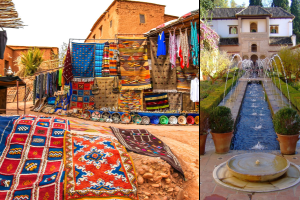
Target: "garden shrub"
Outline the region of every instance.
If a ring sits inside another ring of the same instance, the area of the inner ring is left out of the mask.
[[[232,117],[231,109],[227,107],[223,106],[219,106],[212,109],[209,115],[209,122],[211,130],[211,132],[216,133],[227,133],[233,131],[234,121]]]
[[[300,116],[299,116],[297,111],[291,108],[281,108],[274,116],[273,121],[275,132],[282,135],[295,135],[299,134],[300,128]]]

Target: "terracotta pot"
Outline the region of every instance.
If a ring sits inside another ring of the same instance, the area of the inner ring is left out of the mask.
[[[299,134],[295,135],[283,135],[276,133],[278,137],[277,139],[280,145],[280,149],[282,154],[288,155],[292,155],[295,154],[295,153],[297,142],[299,139]]]
[[[230,149],[231,140],[233,136],[233,130],[232,132],[226,133],[211,133],[214,142],[216,153],[220,154],[224,154],[228,152]]]
[[[204,135],[200,135],[200,155],[204,155],[205,151],[205,147],[206,141],[208,134]]]

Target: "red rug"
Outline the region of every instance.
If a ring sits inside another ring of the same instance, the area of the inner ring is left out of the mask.
[[[138,200],[137,191],[137,185],[136,176],[132,160],[126,150],[118,141],[115,137],[102,134],[90,135],[71,133],[66,133],[65,142],[65,167],[66,171],[65,190],[65,199],[70,200],[70,199],[95,198],[115,199],[116,198]]]

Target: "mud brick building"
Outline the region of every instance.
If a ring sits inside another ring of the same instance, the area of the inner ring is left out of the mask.
[[[3,60],[0,60],[0,75],[4,76],[5,74],[6,69],[8,69],[9,65],[12,69],[12,71],[17,72],[19,69],[14,62],[21,54],[23,52],[35,47],[39,48],[43,53],[44,51],[43,58],[45,61],[50,60],[51,60],[53,55],[58,55],[59,51],[59,48],[55,47],[51,47],[33,46],[19,46],[7,45],[5,51]]]
[[[136,1],[128,0],[114,0],[113,2],[107,9],[98,19],[93,26],[90,31],[90,33],[86,39],[112,39],[116,37],[116,34],[143,34],[147,32],[151,29],[156,27],[164,23],[178,18],[179,17],[165,14],[165,5],[161,5],[152,3]],[[89,40],[86,42],[93,42],[93,40]]]

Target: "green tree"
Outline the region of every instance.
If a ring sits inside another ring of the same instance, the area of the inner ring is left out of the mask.
[[[231,0],[230,3],[230,7],[233,8],[237,8],[238,6],[236,2],[234,1],[236,0]]]
[[[245,8],[246,7],[246,3],[244,2],[240,5],[235,6],[238,8]]]
[[[228,0],[214,0],[214,6],[220,8],[228,8]]]
[[[295,19],[293,21],[293,32],[296,36],[297,37],[297,41],[300,41],[300,1],[298,0],[292,0],[291,7],[291,15],[292,13],[295,17]]]
[[[273,0],[272,7],[280,7],[287,11],[289,11],[289,0]]]
[[[201,18],[205,18],[207,14],[208,9],[209,10],[212,10],[214,8],[214,4],[213,1],[209,0],[201,0],[200,3],[200,13],[201,17],[200,15]]]
[[[35,47],[35,48],[29,50],[25,52],[21,53],[21,63],[25,68],[25,74],[23,75],[28,76],[33,75],[37,70],[44,60],[43,57],[43,53],[40,49]]]
[[[262,1],[263,0],[249,0],[249,6],[263,6]]]

